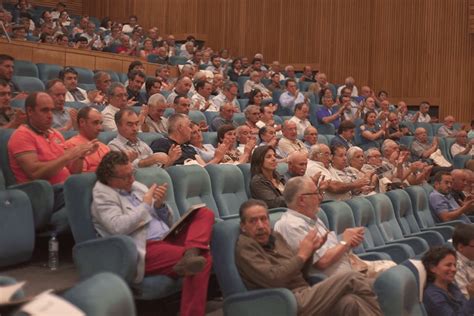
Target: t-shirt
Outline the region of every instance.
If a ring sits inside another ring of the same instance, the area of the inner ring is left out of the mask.
[[[82,172],[95,172],[102,159],[110,150],[108,146],[100,142],[99,143],[99,148],[93,154],[87,155],[83,161],[83,167]],[[68,139],[65,143],[65,148],[67,149],[72,148],[79,145],[88,143],[90,141],[80,134]]]
[[[154,153],[158,152],[162,152],[168,154],[169,151],[172,145],[179,145],[175,141],[169,138],[161,138],[153,141],[150,147]],[[179,165],[184,164],[185,160],[190,159],[195,160],[197,153],[195,149],[189,144],[185,143],[180,145],[182,152],[182,156],[175,161],[174,165]]]
[[[53,129],[50,129],[47,134],[43,135],[38,134],[25,125],[22,125],[13,133],[8,144],[8,151],[11,169],[18,183],[24,183],[35,179],[29,178],[17,161],[16,156],[23,153],[32,152],[36,153],[39,161],[49,161],[54,160],[60,157],[64,154],[65,145],[65,141],[62,135],[57,131]],[[70,174],[69,170],[64,166],[57,174],[45,180],[46,180],[53,184],[63,183]]]

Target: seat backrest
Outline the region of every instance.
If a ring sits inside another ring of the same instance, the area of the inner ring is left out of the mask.
[[[24,91],[30,93],[34,92],[43,91],[45,90],[45,86],[41,80],[35,77],[17,76],[13,76],[12,80],[18,87],[21,91]]]
[[[110,75],[112,83],[113,82],[120,82],[120,79],[118,75],[115,71],[111,70],[103,70],[106,72]]]
[[[206,144],[211,144],[215,147],[216,147],[218,142],[217,137],[217,132],[202,132],[203,139],[203,143]]]
[[[189,165],[187,166],[180,165],[166,168],[171,178],[173,183],[176,203],[181,215],[184,214],[191,206],[196,204],[205,203],[207,207],[214,211],[215,216],[219,217],[218,210],[214,199],[212,195],[211,182],[208,174],[203,167],[196,165]]]
[[[78,134],[78,131],[76,130],[69,130],[67,131],[62,131],[61,133],[65,139],[66,140],[67,140]]]
[[[64,195],[66,206],[66,210],[70,226],[76,243],[78,243],[97,238],[96,232],[92,222],[91,209],[91,205],[93,197],[92,193],[96,180],[96,175],[93,173],[83,173],[85,174],[72,175],[67,179],[64,185]]]
[[[382,310],[384,315],[389,316],[409,315],[416,316],[421,316],[425,315],[423,307],[419,300],[418,287],[415,277],[411,271],[406,267],[402,265],[398,265],[385,271],[378,276],[374,284],[374,290],[377,295],[378,301]]]
[[[408,194],[410,198],[413,207],[414,215],[418,223],[421,228],[427,228],[435,226],[435,222],[430,210],[429,205],[428,197],[425,190],[420,186],[410,186],[404,189]]]
[[[218,208],[220,216],[223,217],[231,215],[238,215],[240,205],[247,200],[247,195],[244,184],[244,177],[241,170],[237,166],[230,164],[212,164],[205,167],[210,177],[213,196]]]
[[[85,84],[94,84],[94,78],[93,80],[94,75],[93,71],[87,68],[82,67],[78,67],[74,66],[73,68],[77,71],[78,75],[78,83]]]
[[[278,173],[278,174],[282,175],[286,173],[288,170],[288,164],[283,162],[284,163],[278,163],[276,170]]]
[[[403,190],[398,189],[387,192],[386,194],[391,201],[397,220],[404,235],[409,234],[420,232],[420,228],[413,213],[412,203],[411,202],[410,197],[407,192]]]
[[[37,67],[39,72],[39,79],[44,82],[46,82],[52,79],[58,78],[59,74],[59,73],[63,68],[64,67],[54,64],[37,63]]]
[[[246,81],[250,79],[250,77],[248,76],[239,76],[238,79],[238,86],[239,94],[243,99],[244,95],[244,86]]]
[[[238,100],[240,107],[241,111],[244,111],[247,106],[249,102],[249,99],[247,98],[243,98],[245,99],[238,99]]]
[[[250,190],[250,183],[251,177],[250,168],[250,164],[248,163],[244,163],[246,164],[239,164],[238,167],[242,172],[244,179],[244,185],[247,196],[249,198],[251,197]]]
[[[350,200],[345,201],[351,208],[353,212],[355,222],[355,226],[361,226],[365,227],[365,231],[363,243],[363,247],[367,250],[376,246],[380,246],[385,244],[384,240],[376,224],[375,211],[371,203],[367,199],[362,197],[358,197]]]
[[[144,184],[148,187],[155,183],[159,185],[166,183],[168,184],[166,197],[165,201],[172,210],[173,220],[176,221],[180,218],[180,214],[175,200],[173,184],[171,179],[168,173],[164,169],[154,166],[152,167],[142,168],[138,168],[135,173],[135,177],[136,181]]]
[[[414,136],[402,136],[399,141],[401,145],[405,145],[408,148],[410,148],[412,143],[414,140]]]
[[[399,240],[404,238],[402,232],[398,223],[396,219],[392,204],[389,198],[384,194],[377,194],[366,197],[371,203],[375,211],[376,222],[383,237],[386,242],[394,241]]]
[[[0,221],[1,225],[0,232],[0,267],[16,264],[30,260],[34,249],[35,231],[33,213],[29,198],[25,193],[19,190],[2,190],[0,193]]]
[[[318,134],[317,144],[318,142],[318,144],[322,144],[329,145],[330,143],[328,142],[328,138],[324,135]]]
[[[234,113],[233,118],[232,120],[239,126],[244,125],[246,121],[245,114],[240,112],[241,113]]]
[[[425,129],[429,137],[436,135],[437,131],[436,130],[434,134],[433,132],[432,125],[430,123],[420,122],[416,122],[415,124],[416,128],[420,128],[421,127]]]
[[[158,139],[163,138],[163,135],[159,133],[151,132],[140,132],[139,134],[138,132],[138,137],[149,146],[150,146],[152,142]]]
[[[451,153],[451,149],[452,145],[456,142],[456,139],[454,138],[444,138],[444,155],[447,159],[448,161],[452,163],[453,161],[453,157]]]
[[[191,110],[188,115],[191,121],[197,124],[198,124],[204,121],[207,125],[207,120],[205,115],[200,111],[196,110]]]
[[[0,129],[0,166],[3,173],[5,179],[5,183],[7,187],[16,183],[16,180],[12,171],[10,167],[9,161],[8,150],[8,143],[10,138],[14,131],[13,129]]]
[[[15,60],[14,63],[14,75],[17,76],[25,76],[39,78],[39,74],[38,69],[36,65],[30,61],[22,60]]]
[[[99,141],[106,145],[113,139],[117,136],[117,132],[111,131],[106,131],[104,132],[100,132],[97,138]]]
[[[445,124],[442,123],[430,123],[432,128],[433,134],[433,136],[437,136],[438,134],[439,128]]]

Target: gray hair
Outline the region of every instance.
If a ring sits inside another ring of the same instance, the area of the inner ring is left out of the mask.
[[[232,87],[237,87],[238,89],[238,84],[232,81],[228,80],[224,82],[224,86],[223,87],[225,91],[229,91]]]
[[[122,83],[118,82],[115,82],[111,84],[107,91],[107,97],[109,97],[109,98],[115,95],[115,92],[116,88],[121,88],[126,89],[126,88]]]
[[[168,134],[170,134],[176,131],[179,126],[179,124],[184,120],[189,118],[187,116],[183,114],[178,113],[170,116],[168,120]]]
[[[286,184],[283,192],[283,196],[285,201],[288,206],[292,204],[300,191],[306,187],[306,184],[310,181],[312,181],[309,177],[305,176],[298,176],[290,179]]]
[[[364,152],[364,154],[366,159],[374,152],[379,152],[380,154],[380,151],[376,148],[370,148],[368,149]]]
[[[356,152],[363,152],[363,151],[360,147],[356,146],[353,146],[349,148],[346,154],[347,155],[347,159],[350,161],[352,159]]]
[[[110,77],[110,74],[104,71],[98,71],[94,74],[93,79],[95,83],[98,83],[96,82],[102,78],[102,76],[106,76],[106,75]]]
[[[316,156],[317,155],[321,153],[323,148],[325,148],[325,147],[329,149],[329,147],[327,145],[323,144],[316,144],[312,146],[311,145],[309,157],[313,161]]]
[[[249,107],[248,105],[244,111],[245,117],[246,118],[248,119],[249,114],[251,111],[255,111],[255,110],[260,112],[260,107],[256,105],[249,105]]]
[[[149,106],[155,106],[161,104],[165,104],[166,102],[166,100],[164,96],[159,93],[155,93],[157,94],[154,94],[149,98],[148,103]]]
[[[382,144],[381,149],[382,153],[386,153],[385,152],[389,146],[396,145],[398,144],[393,140],[391,139],[386,139]]]

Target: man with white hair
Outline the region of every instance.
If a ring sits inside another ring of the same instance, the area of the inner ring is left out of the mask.
[[[304,144],[308,150],[309,153],[309,151],[313,145],[317,144],[318,142],[318,131],[315,127],[311,126],[308,126],[304,131],[303,137],[304,141]]]
[[[474,156],[474,150],[473,146],[474,142],[474,139],[471,139],[471,141],[468,141],[468,139],[466,131],[460,130],[456,135],[456,142],[451,146],[450,151],[453,157],[457,156],[458,155],[469,155]]]
[[[425,129],[420,127],[415,130],[415,139],[411,146],[411,151],[413,156],[419,159],[426,160],[431,164],[441,167],[451,167],[451,163],[450,163],[443,157],[441,152],[439,148],[439,141],[438,137],[433,137],[432,142],[429,141],[427,133]]]
[[[357,97],[358,95],[358,90],[356,86],[355,85],[355,81],[353,77],[350,76],[345,79],[345,84],[341,86],[337,89],[337,94],[338,96],[342,95],[342,90],[345,88],[347,88],[351,90],[351,96],[353,97]]]
[[[261,78],[262,74],[257,71],[252,71],[250,74],[250,79],[245,82],[244,87],[244,94],[247,95],[253,90],[256,89],[260,90],[264,99],[269,98],[271,98],[271,93],[261,82]]]
[[[168,119],[163,116],[164,112],[167,107],[166,98],[162,95],[158,93],[151,96],[148,101],[148,114],[144,122],[141,127],[141,130],[144,132],[167,133],[168,127]]]
[[[285,79],[290,79],[290,78],[298,82],[299,80],[296,76],[295,70],[293,65],[287,65],[285,68],[286,77],[288,77]]]
[[[346,193],[350,192],[351,190],[356,189],[369,184],[368,179],[361,179],[351,182],[344,182],[344,180],[339,177],[337,173],[334,173],[329,170],[332,157],[330,149],[326,144],[317,144],[312,147],[309,156],[307,169],[305,175],[311,177],[315,177],[319,172],[321,176],[321,181],[325,181],[325,191],[323,195],[324,200],[338,200],[347,199]]]
[[[364,227],[354,227],[345,229],[339,242],[336,232],[329,230],[317,215],[320,210],[320,206],[322,194],[312,180],[307,177],[295,177],[287,182],[283,195],[288,207],[288,209],[275,224],[275,231],[281,234],[290,247],[296,251],[299,245],[309,231],[315,230],[318,234],[327,238],[325,243],[313,254],[309,274],[316,272],[321,272],[325,274],[329,277],[342,273],[351,271],[360,272],[372,278],[391,267],[395,266],[395,262],[386,260],[374,261],[364,261],[352,253],[352,249],[359,246],[362,242],[364,238]],[[311,192],[312,196],[304,196],[305,192]]]
[[[440,137],[448,137],[455,138],[458,132],[454,127],[455,119],[453,116],[449,115],[444,118],[444,124],[438,129],[437,134]]]
[[[302,151],[307,153],[308,151],[306,147],[303,142],[297,139],[297,127],[295,123],[288,120],[283,122],[282,130],[283,136],[278,143],[278,148],[285,159],[289,154],[295,151]]]

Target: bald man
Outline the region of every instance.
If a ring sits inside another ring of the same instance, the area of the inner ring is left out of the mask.
[[[445,117],[443,126],[439,127],[437,135],[440,137],[449,137],[453,138],[457,136],[458,131],[454,129],[455,118],[454,117],[450,115]]]
[[[466,131],[461,130],[457,133],[456,138],[456,142],[451,146],[450,151],[453,157],[459,155],[474,155],[474,147],[473,149],[474,140],[469,141],[467,135]]]
[[[294,177],[300,176],[304,176],[306,172],[308,161],[308,154],[305,152],[295,151],[289,155],[287,159],[288,167],[288,171],[283,175],[286,181]]]

